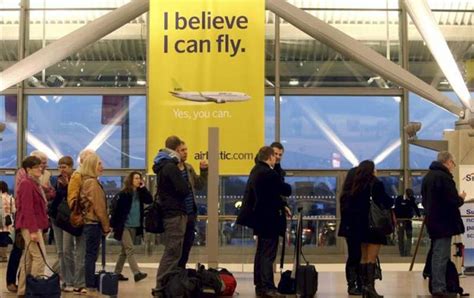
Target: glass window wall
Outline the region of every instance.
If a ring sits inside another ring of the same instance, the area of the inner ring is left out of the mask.
[[[87,147],[96,150],[104,162],[105,169],[128,168],[145,169],[145,161],[146,101],[144,96],[80,96],[58,95],[56,96],[28,96],[28,112],[27,151],[39,150],[45,152],[49,158],[49,166],[54,168],[60,156],[69,155],[76,159],[80,151]]]
[[[0,123],[5,124],[5,130],[2,132],[0,132],[0,168],[16,168],[17,164],[17,100],[16,95],[0,95]]]
[[[335,169],[339,168],[348,169],[358,164],[365,159],[373,159],[378,169],[400,169],[399,101],[399,97],[371,97],[353,96],[349,97],[335,96],[283,96],[281,103],[281,138],[286,150],[283,163],[285,168],[298,169]]]
[[[6,69],[18,60],[19,29],[19,11],[12,10],[8,10],[2,11],[2,4],[0,4],[0,72]],[[6,6],[8,7],[9,3],[7,1]]]

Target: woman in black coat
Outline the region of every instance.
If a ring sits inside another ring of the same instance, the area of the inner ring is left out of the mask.
[[[152,203],[152,196],[143,183],[142,176],[139,172],[131,172],[125,180],[123,189],[119,192],[113,200],[111,211],[111,217],[110,222],[114,232],[114,238],[122,242],[122,250],[116,264],[115,271],[119,276],[119,280],[129,280],[121,274],[126,258],[128,260],[132,273],[133,271],[135,283],[145,278],[148,274],[140,272],[139,268],[134,256],[134,243],[135,237],[143,234],[143,216],[144,204],[148,204]]]
[[[369,222],[368,222],[370,202],[371,197],[380,208],[389,209],[393,206],[393,200],[386,194],[383,183],[375,177],[375,164],[369,160],[365,160],[360,163],[356,170],[350,193],[347,199],[347,211],[351,216],[345,223],[350,231],[351,237],[360,241],[362,254],[360,271],[363,283],[363,297],[383,297],[378,295],[374,287],[376,262],[381,245],[387,245],[386,236],[373,230],[369,229]]]

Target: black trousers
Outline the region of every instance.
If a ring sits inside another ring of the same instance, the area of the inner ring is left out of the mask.
[[[346,279],[348,283],[353,283],[360,279],[358,275],[358,269],[361,259],[362,255],[361,250],[361,243],[359,239],[355,239],[352,237],[346,237],[346,242],[348,249],[348,257],[346,261],[345,271],[346,275]]]
[[[412,236],[413,232],[412,231],[412,221],[410,220],[399,220],[397,224],[397,228],[398,242],[400,256],[409,256],[411,253]]]
[[[15,245],[14,241],[10,255],[8,261],[6,277],[6,281],[7,285],[14,284],[16,284],[19,265],[23,250]],[[20,233],[19,229],[15,232]]]
[[[187,218],[187,222],[186,227],[183,244],[182,252],[181,257],[179,261],[178,266],[182,268],[186,268],[186,265],[189,259],[190,251],[193,245],[195,237],[195,228],[196,224],[197,216],[196,214],[190,214]]]
[[[273,264],[276,258],[278,247],[278,241],[279,239],[278,236],[275,238],[264,238],[258,237],[257,242],[257,248],[254,261],[254,281],[255,287],[257,291],[266,291],[276,289],[274,281],[273,270]]]

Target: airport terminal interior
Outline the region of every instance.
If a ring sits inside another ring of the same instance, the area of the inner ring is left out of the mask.
[[[264,141],[258,147],[280,141],[285,149],[281,164],[286,173],[285,181],[293,187],[288,203],[295,215],[299,209],[303,216],[302,249],[308,262],[315,265],[319,273],[318,297],[348,297],[344,271],[347,249],[344,239],[337,236],[340,220],[340,196],[347,171],[367,158],[374,161],[379,179],[383,182],[386,192],[394,199],[412,187],[421,216],[413,218],[413,235],[408,252],[400,253],[397,233],[390,234],[379,255],[384,278],[375,284],[379,293],[387,297],[430,297],[427,280],[421,274],[431,242],[423,224],[424,211],[421,202],[421,182],[441,147],[452,152],[458,165],[474,166],[473,120],[470,105],[474,96],[474,0],[426,0],[433,23],[418,19],[415,0],[267,0],[264,21],[264,83],[263,109]],[[55,62],[55,52],[43,52],[48,65],[38,68],[39,62],[33,60],[14,70],[20,73],[31,67],[37,69],[36,73],[11,81],[17,75],[8,71],[26,58],[122,6],[144,0],[0,0],[0,145],[0,179],[6,182],[13,194],[16,171],[24,158],[36,149],[47,154],[49,171],[58,175],[58,159],[66,154],[76,159],[83,148],[93,148],[103,161],[104,173],[99,179],[109,201],[122,187],[125,178],[132,170],[144,173],[149,190],[156,192],[155,176],[148,168],[147,135],[148,123],[161,115],[149,116],[149,43],[150,17],[148,9],[137,16],[120,14],[120,25],[108,34],[91,40],[84,36],[80,49]],[[251,229],[236,224],[250,168],[239,175],[218,174],[216,206],[208,206],[208,187],[195,192],[198,217],[188,266],[194,268],[197,263],[228,268],[236,275],[238,284],[235,296],[255,297],[252,273],[256,243]],[[118,297],[149,297],[163,249],[159,235],[147,233],[135,240],[137,261],[149,277],[136,284],[132,280],[120,282]],[[296,220],[287,223],[285,269],[291,269],[296,231]],[[462,288],[474,294],[474,265],[466,271],[460,257],[456,257]],[[324,22],[328,27],[307,29],[298,15],[289,15],[281,3],[296,7],[300,13]],[[107,267],[112,270],[121,248],[120,243],[109,236],[107,240]],[[338,43],[334,36],[323,37],[317,33],[328,29],[343,33],[355,43]],[[6,262],[0,262],[0,297],[16,297],[5,288]],[[48,263],[57,259],[52,233],[46,240]],[[430,28],[423,28],[424,24],[443,34],[430,40]],[[280,267],[275,264],[275,279],[280,280]],[[462,179],[458,171],[454,176],[458,186]],[[472,237],[465,250],[474,249]],[[133,277],[126,264],[124,275]]]

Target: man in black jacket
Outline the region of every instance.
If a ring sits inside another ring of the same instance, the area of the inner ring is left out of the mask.
[[[155,158],[153,169],[157,176],[157,193],[162,209],[164,228],[164,232],[161,238],[163,240],[165,247],[160,263],[157,274],[156,288],[152,289],[152,294],[159,297],[164,286],[162,283],[163,277],[168,273],[177,270],[182,251],[187,221],[187,216],[185,202],[185,198],[190,194],[190,189],[187,182],[183,177],[178,167],[180,160],[179,154],[175,150],[180,146],[182,142],[177,136],[171,136],[166,139],[165,148],[160,150]]]
[[[429,235],[432,241],[432,269],[431,273],[432,283],[432,294],[441,296],[448,294],[446,286],[446,273],[447,263],[450,257],[451,240],[452,236],[464,233],[464,226],[460,214],[459,207],[463,205],[466,194],[466,192],[458,193],[452,173],[456,165],[451,154],[445,151],[441,151],[437,157],[437,161],[433,161],[426,176],[423,178],[422,187],[422,203],[426,211],[425,221]]]
[[[411,256],[412,228],[412,219],[415,212],[418,217],[422,216],[421,215],[414,196],[414,192],[411,188],[407,188],[404,195],[398,196],[395,201],[394,211],[397,219],[397,227],[398,243],[400,256]],[[406,242],[405,239],[405,233],[406,235]]]
[[[276,160],[273,149],[267,146],[263,146],[259,151],[257,157],[257,162],[251,171],[248,179],[244,201],[245,206],[246,211],[242,210],[247,217],[243,221],[240,214],[237,223],[252,227],[257,238],[257,248],[254,263],[254,282],[257,295],[272,296],[276,296],[277,292],[274,281],[273,274],[273,263],[276,257],[279,236],[284,235],[286,228],[286,219],[285,215],[291,216],[290,211],[281,196],[287,196],[291,195],[291,186],[283,182],[280,175],[273,169]]]

